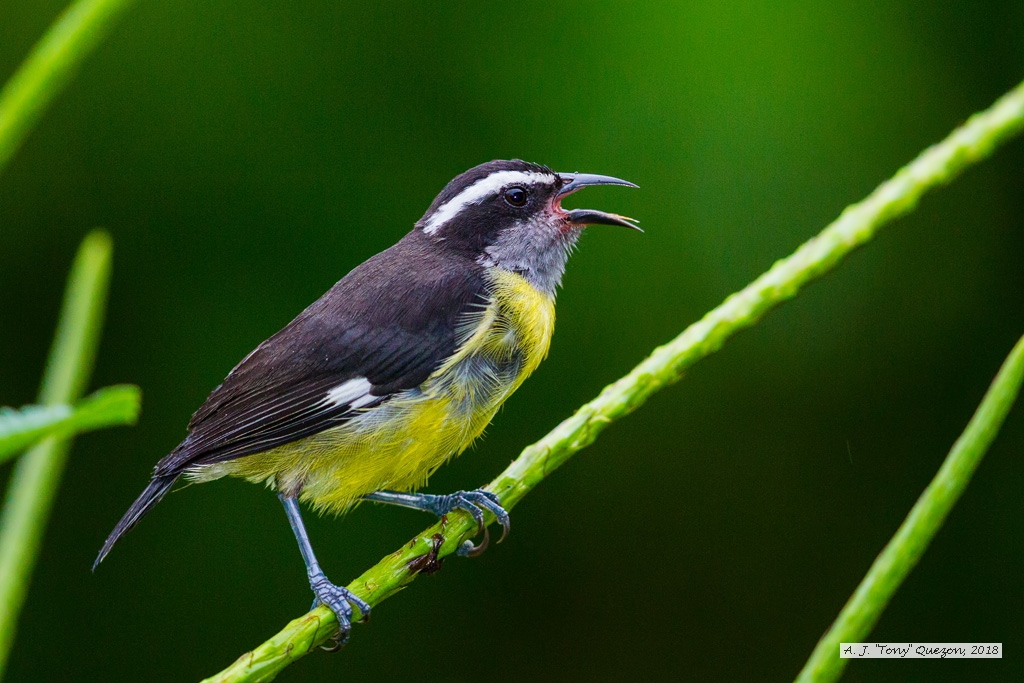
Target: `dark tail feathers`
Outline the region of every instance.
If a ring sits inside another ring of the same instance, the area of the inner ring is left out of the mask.
[[[134,527],[146,513],[162,499],[174,484],[179,475],[172,475],[168,476],[155,476],[142,493],[135,501],[117,524],[105,542],[94,563],[92,569],[94,570],[110,551],[117,540]]]

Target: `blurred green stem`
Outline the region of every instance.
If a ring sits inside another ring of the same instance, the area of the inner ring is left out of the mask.
[[[529,447],[487,487],[498,495],[509,510],[530,490],[578,451],[593,442],[608,425],[639,407],[658,390],[680,379],[685,369],[714,352],[732,335],[755,324],[766,312],[795,295],[806,284],[832,269],[851,251],[870,240],[881,226],[912,210],[926,191],[948,182],[970,166],[988,157],[997,147],[1024,128],[1024,82],[999,99],[988,109],[973,116],[938,145],[930,147],[859,203],[847,207],[835,221],[741,291],[736,292],[669,343],[657,349],[626,376],[613,383],[539,441]],[[434,525],[349,584],[349,588],[373,607],[397,592],[415,579],[423,557],[432,551],[434,534],[444,535],[437,557],[449,556],[475,529],[467,514],[450,514],[447,523]],[[283,630],[206,682],[270,681],[284,668],[325,642],[337,627],[329,609],[320,607],[289,623]]]
[[[131,385],[118,385],[100,389],[73,406],[65,404],[46,406],[27,406],[17,411],[0,409],[0,464],[47,437],[67,438],[86,432],[118,425],[132,425],[136,423],[141,405],[141,393],[138,387]]]
[[[4,672],[20,610],[24,602],[29,581],[38,553],[48,516],[55,497],[71,441],[54,437],[43,441],[20,458],[12,474],[3,508],[0,512],[0,679]],[[72,403],[81,397],[91,374],[103,320],[111,267],[112,243],[107,233],[96,231],[86,237],[79,250],[70,273],[57,330],[40,389],[39,403],[45,405]]]
[[[859,642],[870,633],[893,596],[908,574],[916,565],[967,486],[1018,395],[1024,375],[1024,336],[1017,343],[1002,366],[968,425],[951,449],[939,470],[888,544],[877,558],[829,630],[819,642],[796,680],[800,683],[825,683],[838,680],[849,660],[839,658],[841,642]]]
[[[75,74],[77,68],[108,32],[115,22],[131,4],[133,0],[78,0],[66,9],[37,43],[21,66],[0,92],[0,174],[50,103]]]

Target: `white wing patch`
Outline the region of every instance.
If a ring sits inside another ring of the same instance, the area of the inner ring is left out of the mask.
[[[369,393],[373,385],[365,378],[353,378],[331,389],[327,393],[326,402],[338,406],[348,405],[352,408],[358,408],[372,402],[378,398]]]
[[[499,190],[506,185],[517,183],[530,184],[538,181],[551,182],[555,176],[546,173],[521,171],[496,171],[472,184],[457,195],[437,208],[424,225],[424,232],[431,235],[453,218],[465,207],[472,204],[479,203]]]

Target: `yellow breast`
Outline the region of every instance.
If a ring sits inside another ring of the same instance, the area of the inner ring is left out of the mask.
[[[481,312],[468,316],[464,326],[466,339],[455,354],[435,373],[432,379],[445,376],[450,370],[469,360],[482,358],[500,363],[518,359],[522,366],[517,375],[513,390],[534,371],[547,354],[553,332],[555,317],[553,297],[539,291],[520,275],[492,267],[488,272],[491,294],[491,301]]]

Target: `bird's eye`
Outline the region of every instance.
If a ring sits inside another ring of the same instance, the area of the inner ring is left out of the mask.
[[[510,187],[504,191],[503,196],[505,202],[514,207],[521,207],[525,206],[528,200],[529,196],[528,192],[524,188],[518,187]]]

